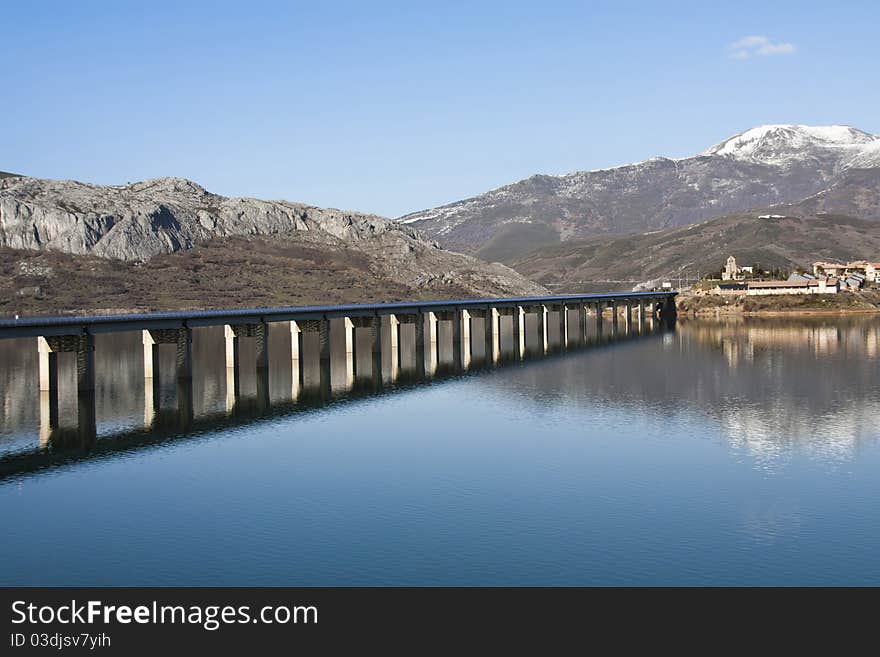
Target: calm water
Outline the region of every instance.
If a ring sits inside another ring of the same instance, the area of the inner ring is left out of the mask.
[[[752,320],[728,324],[680,322],[677,329],[416,384],[389,384],[381,394],[346,394],[289,401],[295,391],[282,327],[273,327],[269,399],[255,399],[253,376],[243,383],[244,398],[231,407],[225,397],[222,334],[208,329],[195,335],[193,419],[177,414],[175,381],[163,379],[158,412],[146,418],[139,335],[98,336],[98,440],[84,445],[72,427],[40,440],[35,341],[0,341],[0,513],[5,531],[0,547],[0,585],[718,584],[880,584],[880,320],[854,319]],[[61,421],[76,415],[76,399],[61,397]],[[345,386],[345,368],[334,362],[334,390]],[[69,362],[62,361],[62,385],[73,380]]]

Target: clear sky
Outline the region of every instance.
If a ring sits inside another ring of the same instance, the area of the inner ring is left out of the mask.
[[[264,2],[255,0],[228,2],[4,2],[2,5],[0,170],[110,184],[166,175],[188,177],[221,194],[286,199],[394,216],[464,198],[536,173],[559,173],[612,166],[660,155],[679,157],[694,154],[737,132],[764,123],[846,124],[880,134],[880,2],[855,2],[527,2]]]

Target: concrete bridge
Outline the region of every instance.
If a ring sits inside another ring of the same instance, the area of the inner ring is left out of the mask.
[[[466,300],[199,311],[95,316],[38,317],[0,320],[0,338],[35,337],[39,360],[41,444],[59,427],[58,354],[71,353],[76,359],[77,432],[86,442],[95,437],[95,334],[138,330],[142,333],[145,417],[148,422],[158,408],[159,350],[165,345],[176,350],[175,370],[179,410],[192,409],[192,330],[199,327],[224,326],[227,409],[231,412],[240,397],[242,339],[254,342],[258,399],[268,399],[268,368],[290,367],[300,390],[304,384],[304,360],[318,357],[321,393],[330,395],[331,321],[343,328],[347,379],[353,382],[367,378],[375,388],[398,376],[404,356],[401,329],[408,324],[414,326],[415,377],[432,377],[440,362],[440,322],[450,322],[454,372],[470,368],[475,341],[483,341],[484,365],[493,365],[503,358],[521,359],[534,354],[525,350],[528,343],[538,343],[537,356],[551,351],[548,335],[551,321],[558,323],[558,349],[564,350],[585,340],[589,321],[595,322],[595,333],[601,336],[608,318],[610,335],[643,333],[650,328],[675,322],[675,291]],[[290,323],[290,361],[270,358],[268,326],[277,322]],[[358,330],[369,333],[370,372],[358,372]],[[317,353],[306,354],[303,337],[307,333],[317,334]],[[511,345],[501,345],[502,322],[510,325]],[[533,314],[536,336],[527,336],[525,317]],[[383,371],[384,361],[390,362],[390,372]],[[389,358],[383,359],[383,348],[390,349]]]

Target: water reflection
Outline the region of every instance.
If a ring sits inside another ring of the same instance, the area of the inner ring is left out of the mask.
[[[880,493],[880,380],[877,376],[880,317],[746,320],[726,323],[680,322],[675,331],[630,333],[622,316],[616,331],[607,316],[600,337],[592,321],[588,347],[560,348],[557,321],[550,322],[549,356],[538,339],[528,340],[533,357],[517,361],[506,320],[500,347],[487,358],[477,338],[467,373],[457,369],[444,323],[420,373],[408,326],[399,355],[383,349],[384,365],[399,361],[380,382],[372,376],[366,331],[351,348],[357,367],[340,357],[331,361],[329,387],[308,344],[301,383],[283,326],[272,329],[271,367],[259,377],[251,342],[241,341],[240,391],[228,398],[222,333],[196,331],[191,385],[173,375],[174,349],[161,348],[152,389],[144,385],[141,336],[99,337],[94,437],[84,443],[77,424],[77,395],[59,397],[56,428],[42,447],[33,342],[0,344],[3,416],[0,511],[7,525],[0,576],[6,584],[82,585],[645,584],[878,584],[880,575],[876,554],[880,517],[875,501]],[[59,377],[72,377],[69,355],[59,355]],[[65,559],[57,559],[58,536],[63,536]]]
[[[637,410],[649,408],[660,417],[686,411],[708,416],[721,430],[730,445],[755,457],[764,468],[793,452],[802,452],[826,460],[850,459],[865,441],[877,441],[880,422],[880,382],[878,378],[880,321],[875,315],[846,317],[778,318],[751,318],[734,321],[679,321],[676,332],[664,335],[660,342],[633,343],[625,349],[593,353],[588,359],[572,358],[533,367],[514,379],[503,374],[484,381],[485,385],[504,388],[542,409],[554,403],[562,413],[566,404],[603,404],[621,406]]]

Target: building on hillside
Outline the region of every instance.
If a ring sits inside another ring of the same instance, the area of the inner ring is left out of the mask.
[[[840,289],[840,279],[832,277],[801,281],[797,280],[777,281],[758,281],[746,283],[746,294],[751,296],[760,295],[785,295],[808,294],[836,294]]]
[[[745,294],[747,290],[746,284],[742,282],[723,282],[718,284],[713,288],[712,293],[717,295],[728,296],[736,296]]]
[[[819,261],[813,263],[813,271],[817,276],[822,275],[842,277],[848,277],[854,275],[859,275],[863,277],[865,281],[875,283],[880,282],[880,262],[874,262],[861,260],[859,261],[851,261],[846,264],[825,262]]]
[[[741,279],[741,271],[737,264],[734,256],[729,256],[727,260],[721,276],[723,281],[731,281]]]
[[[813,274],[817,277],[821,275],[834,276],[839,276],[844,274],[847,266],[841,263],[836,263],[821,261],[817,261],[812,264],[813,270]]]

